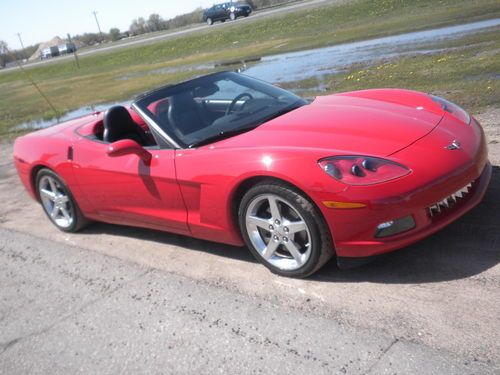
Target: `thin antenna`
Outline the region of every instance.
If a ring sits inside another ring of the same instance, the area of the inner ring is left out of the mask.
[[[24,69],[18,61],[15,56],[10,50],[10,49],[6,47],[7,53],[9,53],[14,60],[16,64],[22,72],[26,75],[28,79],[35,88],[44,99],[53,111],[57,120],[58,123],[59,121],[60,115],[54,106],[49,99],[43,92],[33,79],[31,75]]]

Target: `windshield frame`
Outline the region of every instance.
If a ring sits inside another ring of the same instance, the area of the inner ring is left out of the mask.
[[[169,85],[158,88],[140,95],[133,101],[132,106],[151,128],[165,140],[171,148],[182,149],[195,148],[199,145],[218,142],[218,138],[206,143],[202,140],[195,142],[186,143],[175,134],[166,130],[161,122],[160,123],[153,112],[149,112],[148,105],[158,100],[162,100],[181,92],[209,83],[220,80],[227,79],[239,84],[239,80],[246,81],[250,80],[255,82],[256,86],[267,87],[277,92],[281,92],[286,95],[291,99],[296,99],[291,103],[275,112],[268,115],[258,121],[246,124],[221,132],[221,136],[225,133],[230,133],[235,130],[249,131],[278,116],[274,116],[277,114],[281,115],[285,113],[307,104],[307,101],[291,92],[278,87],[264,81],[235,72],[224,71],[207,75],[173,85]],[[217,133],[206,138],[216,138]]]

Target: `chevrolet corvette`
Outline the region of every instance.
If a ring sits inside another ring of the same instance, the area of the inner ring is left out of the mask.
[[[375,89],[322,96],[310,102],[276,86],[234,72],[219,72],[174,85],[162,87],[138,96],[130,106],[113,106],[103,113],[98,112],[19,137],[14,145],[14,162],[22,182],[33,199],[37,200],[52,223],[63,232],[75,232],[95,221],[150,228],[238,246],[246,245],[258,260],[276,274],[291,277],[305,277],[315,272],[334,255],[340,268],[365,263],[374,257],[406,246],[432,234],[465,214],[481,201],[491,177],[484,134],[480,124],[462,108],[442,98],[424,93],[399,89]]]

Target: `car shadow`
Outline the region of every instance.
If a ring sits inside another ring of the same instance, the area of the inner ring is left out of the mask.
[[[218,243],[198,239],[182,235],[148,229],[103,223],[94,223],[81,232],[84,234],[105,234],[144,240],[156,242],[160,245],[164,245],[181,247],[196,251],[204,252],[218,256],[255,263],[258,263],[246,247],[239,247]]]
[[[433,235],[417,243],[403,249],[378,257],[371,263],[358,268],[342,270],[338,269],[334,261],[330,262],[318,272],[311,277],[312,280],[330,282],[347,282],[398,283],[402,284],[435,282],[461,279],[479,274],[497,265],[500,261],[500,166],[494,166],[490,184],[482,202],[465,216]]]
[[[479,274],[497,265],[500,261],[500,189],[500,166],[494,166],[490,185],[481,204],[457,221],[432,236],[406,248],[379,257],[369,264],[357,268],[340,270],[333,259],[308,279],[323,282],[361,282],[406,284],[435,282],[461,279]],[[97,223],[84,230],[84,234],[107,234],[151,241],[166,245],[177,246],[214,255],[254,263],[258,263],[246,247],[238,247],[211,242],[180,235],[146,229],[101,223]]]

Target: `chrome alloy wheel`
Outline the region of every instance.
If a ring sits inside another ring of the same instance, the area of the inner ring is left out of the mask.
[[[273,194],[257,195],[249,204],[245,214],[246,229],[250,240],[255,248],[265,261],[282,270],[291,271],[296,270],[303,266],[309,259],[311,255],[312,243],[312,238],[307,223],[291,203],[276,195]]]
[[[38,187],[39,191],[39,195],[44,209],[56,225],[62,228],[68,228],[74,223],[74,209],[67,192],[63,186],[56,180],[50,176],[46,175],[40,179]]]

